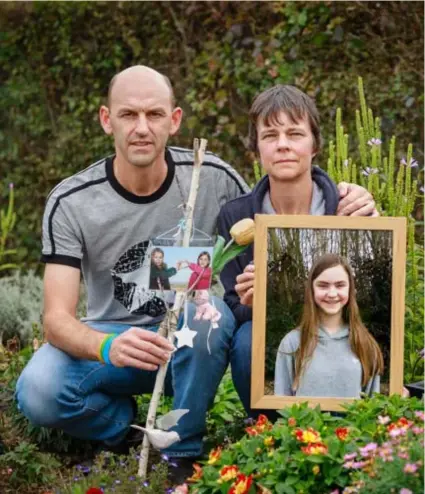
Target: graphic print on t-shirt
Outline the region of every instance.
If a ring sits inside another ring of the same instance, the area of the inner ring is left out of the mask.
[[[163,299],[159,298],[155,291],[148,289],[149,280],[150,260],[148,253],[150,244],[150,241],[143,241],[133,246],[121,255],[111,272],[114,285],[114,298],[124,306],[130,313],[140,315],[146,315],[155,318],[165,314],[166,310],[166,305]]]

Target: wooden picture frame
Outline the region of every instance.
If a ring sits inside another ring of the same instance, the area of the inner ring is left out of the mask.
[[[378,231],[389,232],[392,257],[390,305],[390,337],[389,394],[401,394],[403,386],[404,334],[406,240],[406,218],[381,217],[375,218],[359,217],[289,215],[257,215],[255,221],[254,262],[256,271],[253,307],[251,408],[278,409],[294,404],[307,401],[310,407],[320,406],[322,410],[337,411],[342,410],[341,404],[353,401],[357,398],[304,397],[271,395],[265,393],[265,377],[266,335],[269,235],[270,229],[353,230],[371,232]]]

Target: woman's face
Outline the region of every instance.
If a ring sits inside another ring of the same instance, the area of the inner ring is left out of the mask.
[[[313,293],[315,302],[320,311],[326,315],[336,315],[342,312],[344,306],[347,304],[349,296],[349,278],[347,273],[343,266],[339,265],[324,270],[313,282]]]
[[[209,257],[207,255],[203,255],[199,257],[199,262],[198,262],[200,267],[205,268],[209,266]]]
[[[163,254],[160,252],[155,252],[152,257],[152,260],[155,266],[156,265],[157,267],[161,267],[163,263]]]

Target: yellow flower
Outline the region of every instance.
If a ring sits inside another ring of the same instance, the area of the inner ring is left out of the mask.
[[[271,437],[266,437],[264,440],[264,444],[266,447],[270,447],[274,445],[275,442],[273,437],[269,436]]]
[[[315,475],[319,474],[320,470],[320,467],[318,465],[314,465],[316,466],[313,466],[312,471],[314,475]]]
[[[255,226],[254,221],[250,218],[246,218],[239,221],[233,225],[229,232],[233,240],[240,246],[244,245],[248,245],[254,242],[254,232]]]
[[[217,483],[227,482],[231,480],[236,478],[239,472],[239,470],[237,466],[233,465],[230,466],[226,465],[221,469],[220,474],[220,478]]]
[[[208,462],[206,462],[210,465],[212,465],[214,464],[219,460],[221,456],[221,452],[222,448],[220,447],[218,447],[210,452]]]

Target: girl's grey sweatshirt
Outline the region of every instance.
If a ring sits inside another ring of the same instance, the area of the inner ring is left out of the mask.
[[[309,362],[302,376],[297,391],[293,393],[292,386],[295,374],[295,353],[300,344],[300,332],[297,328],[289,332],[282,340],[279,346],[276,359],[274,389],[275,395],[327,397],[342,397],[359,398],[362,391],[370,396],[373,392],[379,392],[380,384],[380,378],[378,374],[371,378],[364,389],[361,385],[362,377],[362,367],[360,361],[351,349],[349,341],[349,328],[342,328],[336,333],[330,334],[324,328],[319,328],[319,334],[318,343]]]

